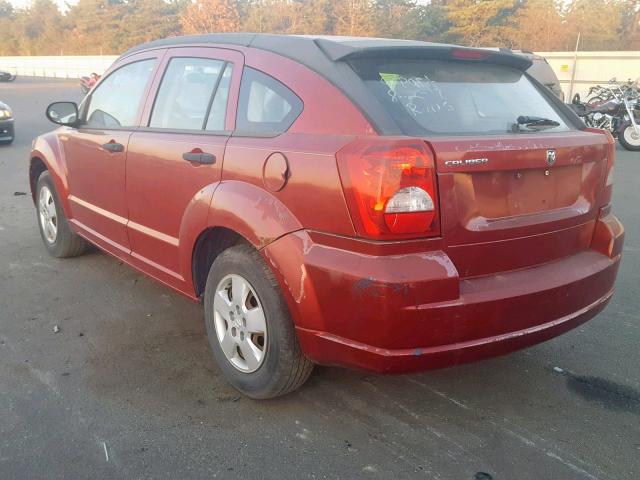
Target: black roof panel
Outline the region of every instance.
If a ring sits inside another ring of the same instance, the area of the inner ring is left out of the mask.
[[[411,40],[323,35],[294,35],[243,33],[220,33],[171,37],[142,44],[126,51],[123,56],[148,49],[196,44],[225,44],[262,49],[293,58],[312,68],[318,61],[318,56],[323,55],[334,61],[363,55],[372,56],[393,52],[409,56],[425,56],[430,52],[447,52],[453,49],[468,49],[460,46]],[[492,59],[497,63],[506,64],[525,71],[530,66],[530,62],[519,55],[515,55],[508,51],[492,51]]]

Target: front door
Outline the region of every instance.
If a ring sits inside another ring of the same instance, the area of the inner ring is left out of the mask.
[[[128,230],[134,264],[166,282],[179,288],[184,280],[190,278],[190,268],[181,256],[180,246],[188,242],[189,235],[205,226],[206,217],[213,190],[220,180],[225,146],[235,121],[235,101],[228,101],[238,90],[243,62],[243,54],[230,50],[203,47],[170,49],[162,62],[163,75],[159,75],[152,88],[143,116],[144,126],[132,134],[129,143],[126,171],[127,183],[126,187],[129,217]]]
[[[132,131],[138,126],[144,98],[159,62],[160,52],[156,51],[131,58],[130,62],[109,73],[80,107],[82,123],[78,129],[69,128],[62,131],[59,137],[67,164],[70,196],[71,220],[89,239],[108,250],[129,253],[130,246],[126,231],[127,213],[125,182],[127,148]]]

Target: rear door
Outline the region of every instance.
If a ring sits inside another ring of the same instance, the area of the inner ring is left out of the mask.
[[[206,206],[199,214],[204,226],[212,192],[211,186],[220,180],[225,146],[235,121],[236,97],[243,65],[243,54],[231,50],[211,48],[175,48],[169,50],[161,67],[164,73],[156,78],[143,115],[143,126],[131,136],[126,170],[127,182],[126,190],[129,216],[128,229],[134,263],[170,282],[181,281],[191,273],[182,271],[179,252],[179,245],[190,223],[184,220],[200,205]]]

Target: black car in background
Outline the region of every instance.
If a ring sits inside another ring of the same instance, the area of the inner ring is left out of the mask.
[[[558,79],[555,73],[545,58],[528,50],[521,50],[505,48],[492,47],[488,47],[487,50],[500,51],[519,55],[531,60],[532,64],[526,72],[539,82],[551,90],[558,98],[564,102],[565,96]]]
[[[544,57],[534,54],[533,52],[520,50],[512,50],[513,53],[524,56],[532,61],[532,65],[527,71],[529,74],[552,91],[555,95],[563,101],[565,96],[558,79],[555,73]]]
[[[0,144],[9,144],[13,142],[14,138],[14,122],[13,113],[10,107],[4,103],[0,101]]]
[[[11,82],[15,80],[17,76],[6,71],[0,71],[0,82]]]

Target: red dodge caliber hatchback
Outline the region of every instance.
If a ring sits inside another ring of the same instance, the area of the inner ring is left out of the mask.
[[[399,40],[240,34],[221,34],[167,39],[138,46],[120,57],[80,105],[64,101],[48,106],[47,116],[62,127],[35,140],[30,165],[30,179],[41,234],[48,252],[58,257],[78,255],[91,243],[194,300],[204,302],[207,331],[215,359],[230,382],[249,397],[266,398],[290,392],[306,381],[314,364],[338,365],[380,372],[405,372],[443,367],[503,354],[552,338],[590,319],[602,310],[612,295],[623,243],[623,227],[610,210],[615,145],[607,132],[589,129],[547,89],[525,73],[531,61],[509,53]]]

